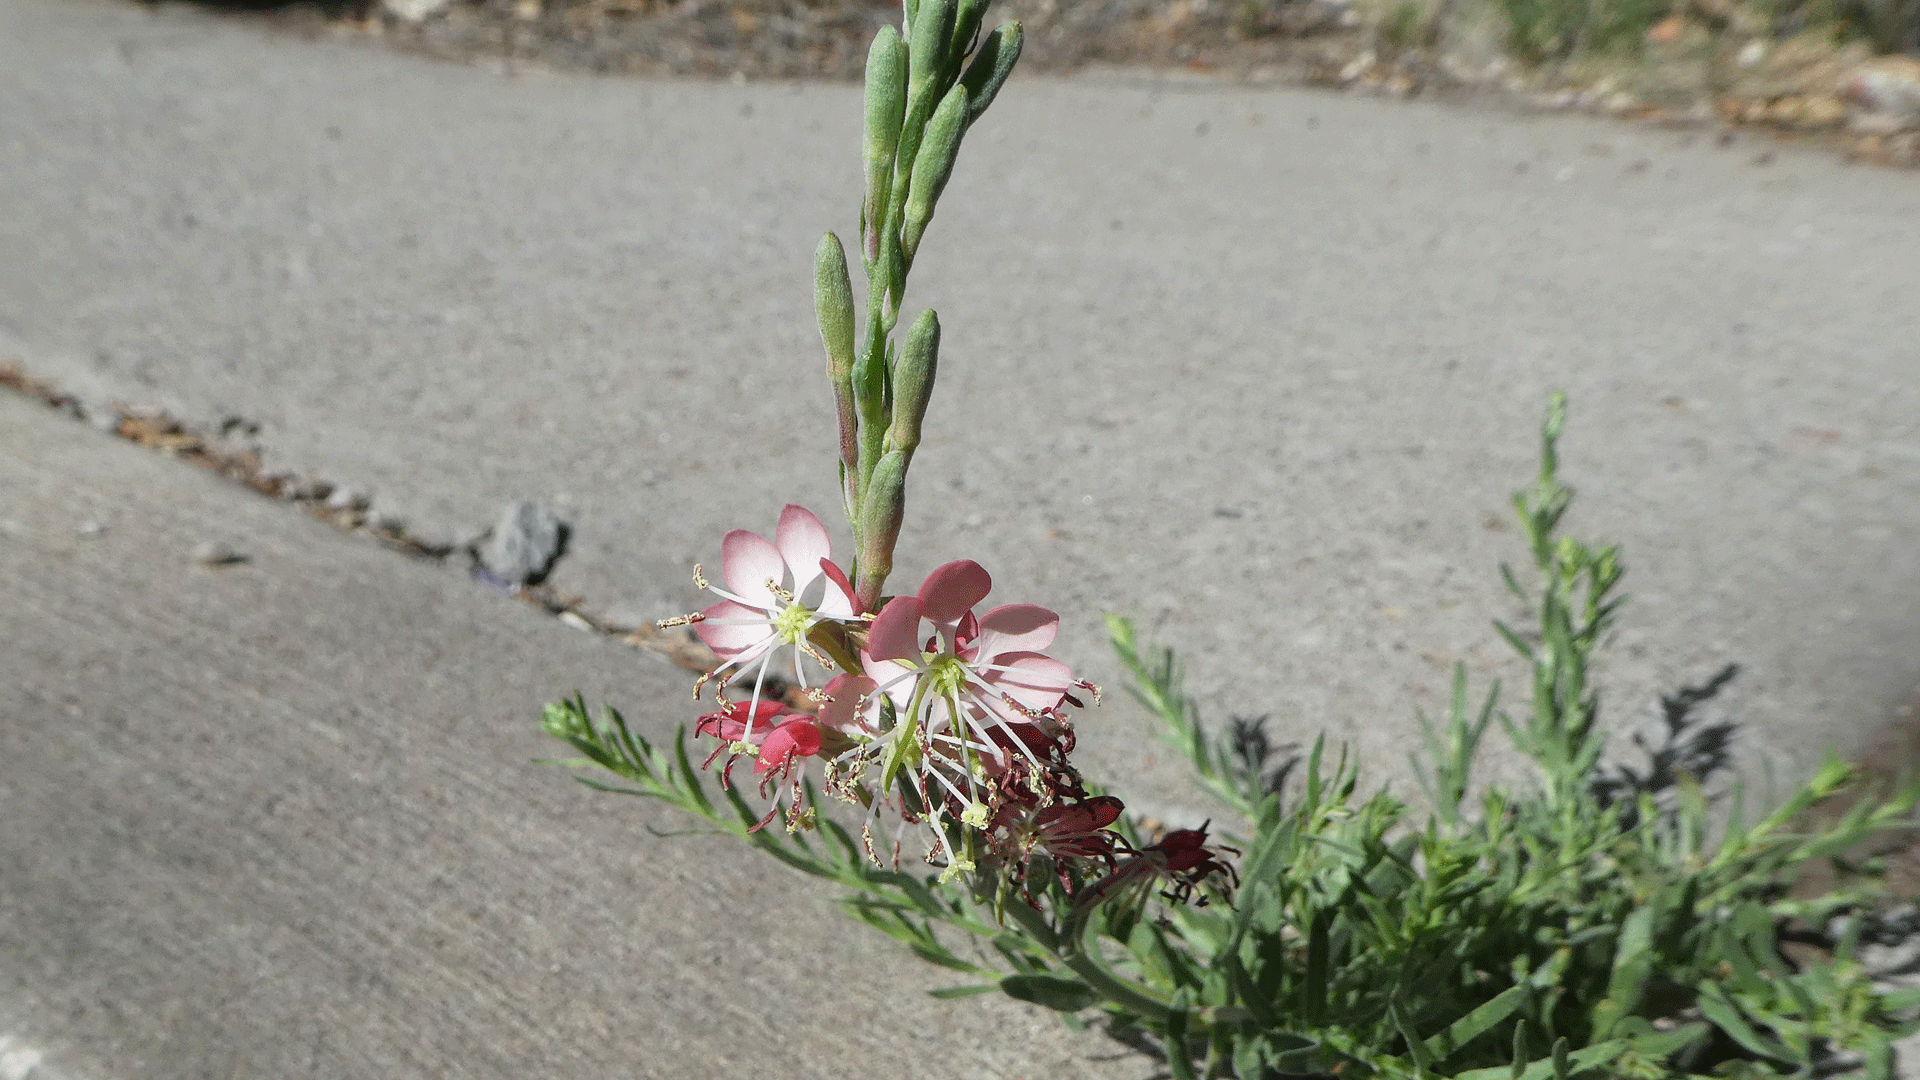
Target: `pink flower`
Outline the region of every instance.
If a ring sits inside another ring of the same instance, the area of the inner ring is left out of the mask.
[[[773,542],[746,530],[729,531],[722,541],[724,588],[708,584],[696,566],[696,583],[720,596],[722,601],[693,616],[664,621],[662,625],[694,623],[696,632],[722,662],[701,680],[720,679],[723,683],[736,672],[755,669],[754,694],[742,736],[751,735],[769,666],[779,649],[791,648],[793,680],[803,687],[809,686],[803,654],[830,670],[835,664],[807,639],[814,627],[824,621],[852,622],[860,615],[847,574],[831,562],[830,538],[818,518],[803,507],[790,503],[783,510]]]
[[[956,816],[946,805],[954,803],[960,823],[982,830],[995,803],[988,779],[1012,767],[1014,754],[1023,756],[1028,773],[1036,777],[1049,771],[1033,744],[1047,745],[1066,725],[1061,710],[1076,682],[1067,666],[1040,652],[1053,642],[1059,621],[1054,612],[1029,604],[1003,605],[976,617],[971,610],[991,591],[991,577],[976,562],[960,560],[935,568],[915,595],[894,598],[871,623],[864,660],[868,674],[894,706],[895,724],[877,737],[886,744],[880,786],[889,787],[900,770],[912,764],[919,796],[930,817]],[[961,865],[943,831],[939,829],[952,866]]]
[[[818,755],[826,742],[821,725],[814,715],[791,713],[782,702],[769,701],[750,704],[735,702],[700,718],[695,731],[722,740],[704,764],[708,765],[723,752],[730,752],[721,774],[722,788],[730,786],[730,770],[741,755],[758,757],[753,771],[760,779],[760,792],[763,797],[774,789],[774,805],[750,832],[763,828],[779,814],[783,800],[788,808],[789,826],[799,828],[806,810],[802,806],[804,778],[800,774],[800,760]]]

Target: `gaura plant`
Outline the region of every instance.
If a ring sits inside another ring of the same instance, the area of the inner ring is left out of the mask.
[[[815,254],[816,303],[838,425],[839,484],[856,551],[841,566],[821,520],[797,504],[783,510],[771,539],[740,529],[722,538],[720,583],[694,578],[717,602],[662,625],[689,625],[718,659],[694,689],[713,698],[694,731],[712,747],[696,767],[684,727],[669,749],[637,735],[611,707],[596,720],[580,698],[547,706],[545,729],[575,748],[588,785],[663,800],[845,890],[850,914],[969,981],[937,997],[1000,991],[1078,1017],[1098,1008],[1112,1034],[1163,1057],[1172,1076],[1517,1078],[1824,1075],[1856,1066],[1889,1078],[1892,1037],[1920,1026],[1920,991],[1887,991],[1860,960],[1860,943],[1888,930],[1868,906],[1870,876],[1846,857],[1874,833],[1903,823],[1920,789],[1858,802],[1825,824],[1806,826],[1809,809],[1851,784],[1851,770],[1833,760],[1779,809],[1750,824],[1739,799],[1713,808],[1706,784],[1725,763],[1730,725],[1701,725],[1694,713],[1732,674],[1667,698],[1664,742],[1643,741],[1644,770],[1608,761],[1589,664],[1617,614],[1618,553],[1559,533],[1572,493],[1557,476],[1564,403],[1556,397],[1543,433],[1540,478],[1514,499],[1535,569],[1532,586],[1506,570],[1507,586],[1535,610],[1533,627],[1498,629],[1531,670],[1530,705],[1516,716],[1500,711],[1496,684],[1475,709],[1460,669],[1445,723],[1426,726],[1429,755],[1415,763],[1432,805],[1422,821],[1385,790],[1361,800],[1356,766],[1316,743],[1305,760],[1279,760],[1261,724],[1237,720],[1225,741],[1203,728],[1170,653],[1143,652],[1126,620],[1109,617],[1109,633],[1141,699],[1231,821],[1150,836],[1073,768],[1074,714],[1098,693],[1048,653],[1060,620],[1031,603],[985,607],[990,575],[964,558],[934,568],[911,594],[887,595],[909,471],[936,374],[941,326],[930,309],[895,337],[909,273],[965,135],[1005,82],[1021,50],[1017,23],[979,37],[986,0],[907,0],[904,34],[883,28],[869,52],[859,250],[869,290],[859,321],[843,246],[829,233]],[[1476,790],[1469,777],[1481,741],[1495,721],[1516,749],[1539,765],[1541,782],[1528,791]],[[1810,899],[1788,894],[1798,869],[1816,859],[1840,863],[1847,886]]]

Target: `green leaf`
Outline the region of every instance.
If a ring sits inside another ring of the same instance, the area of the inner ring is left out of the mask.
[[[1516,985],[1484,1003],[1451,1025],[1444,1031],[1426,1041],[1425,1053],[1436,1061],[1443,1061],[1476,1038],[1505,1021],[1525,1005],[1530,991],[1528,987]]]
[[[999,988],[1011,997],[1063,1012],[1076,1012],[1098,1003],[1099,995],[1082,981],[1068,977],[1050,974],[1012,974],[1001,978]]]
[[[1630,1028],[1640,1029],[1628,1032],[1628,1040],[1634,1053],[1649,1059],[1665,1059],[1711,1036],[1711,1025],[1700,1021],[1685,1024],[1668,1031],[1658,1031],[1640,1017],[1629,1017],[1618,1030],[1626,1031]]]
[[[1697,1004],[1703,1016],[1750,1052],[1760,1057],[1779,1062],[1792,1062],[1795,1056],[1786,1046],[1756,1030],[1748,1021],[1739,1008],[1725,993],[1719,984],[1709,981],[1701,984],[1698,990]]]
[[[1308,1021],[1316,1026],[1324,1021],[1328,995],[1330,951],[1330,931],[1338,910],[1332,908],[1323,908],[1315,913],[1310,924],[1303,991]]]
[[[1417,1077],[1425,1077],[1431,1065],[1431,1058],[1427,1050],[1426,1041],[1419,1036],[1404,1008],[1397,998],[1389,1000],[1387,1008],[1389,1017],[1395,1029],[1401,1036],[1414,1063],[1414,1072]]]
[[[1655,920],[1661,912],[1661,905],[1649,902],[1637,907],[1624,921],[1616,947],[1614,963],[1605,996],[1593,1009],[1591,1027],[1595,1037],[1604,1038],[1612,1034],[1615,1025],[1637,1007],[1654,965],[1653,930]]]
[[[929,991],[929,996],[940,999],[949,1000],[963,998],[991,992],[1002,988],[996,984],[977,984],[953,987]]]
[[[1195,1080],[1188,1048],[1188,1033],[1190,998],[1189,992],[1183,987],[1175,996],[1165,1023],[1166,1028],[1164,1049],[1169,1070],[1173,1080]]]

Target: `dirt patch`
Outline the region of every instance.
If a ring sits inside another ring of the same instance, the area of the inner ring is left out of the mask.
[[[875,30],[900,19],[899,4],[869,0],[457,0],[439,7],[406,9],[405,3],[432,4],[435,0],[398,0],[329,7],[296,3],[252,14],[311,32],[343,32],[375,37],[402,48],[456,61],[487,60],[611,74],[858,80]],[[1093,63],[1173,67],[1274,80],[1331,79],[1373,39],[1364,19],[1349,2],[1196,0],[999,0],[989,13],[991,23],[1018,19],[1027,33],[1021,68],[1030,72],[1063,74]],[[396,9],[422,13],[416,22],[395,13]]]
[[[1744,12],[1729,0],[1689,0],[1610,46],[1522,64],[1509,55],[1513,36],[1498,6],[1523,0],[999,0],[989,21],[1020,20],[1026,32],[1023,71],[1061,75],[1095,64],[1198,73],[1231,81],[1336,87],[1376,95],[1468,97],[1522,108],[1590,112],[1664,125],[1761,132],[1782,140],[1824,146],[1858,161],[1920,166],[1920,62],[1897,56],[1874,59],[1872,42],[1833,27],[1701,14],[1706,7]],[[362,38],[449,61],[626,75],[858,81],[874,31],[900,19],[899,5],[885,0],[335,0],[319,3],[265,1],[265,6],[213,5],[305,34]],[[1879,96],[1850,94],[1861,72],[1880,68],[1872,85]]]

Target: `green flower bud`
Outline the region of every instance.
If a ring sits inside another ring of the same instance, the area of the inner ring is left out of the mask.
[[[861,508],[857,595],[864,609],[871,610],[878,605],[887,576],[891,573],[893,553],[903,519],[905,480],[909,454],[895,451],[883,455],[871,474]]]
[[[1023,32],[1019,22],[1008,22],[995,30],[981,43],[960,82],[969,92],[969,125],[982,115],[1010,74],[1020,54],[1023,43]]]
[[[855,356],[855,313],[852,289],[843,248],[835,235],[829,231],[817,248],[815,266],[815,303],[820,332],[828,359],[828,372],[833,389],[839,426],[839,447],[843,479],[856,473],[858,462],[858,425],[852,379]],[[852,504],[853,494],[850,489],[845,495],[850,513],[858,508]]]
[[[862,225],[865,258],[869,264],[877,260],[879,238],[886,214],[891,175],[905,112],[907,85],[907,49],[891,25],[883,27],[876,35],[869,52],[866,70],[864,156],[866,185]]]
[[[902,241],[904,257],[911,262],[926,228],[930,222],[938,198],[949,179],[958,153],[968,114],[968,95],[964,86],[956,85],[948,93],[928,123],[915,160],[906,200]]]
[[[984,16],[992,0],[959,0],[954,27],[951,34],[946,67],[942,75],[941,85],[950,86],[957,77],[968,52],[972,50]]]
[[[909,100],[922,99],[939,95],[946,89],[938,84],[948,53],[957,15],[957,0],[922,0],[914,13],[908,34],[909,48]]]
[[[940,326],[936,313],[929,308],[919,316],[908,331],[903,351],[893,373],[893,397],[890,423],[885,436],[884,449],[890,454],[897,452],[909,461],[921,438],[922,424],[935,381],[940,333]]]

